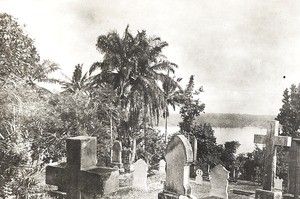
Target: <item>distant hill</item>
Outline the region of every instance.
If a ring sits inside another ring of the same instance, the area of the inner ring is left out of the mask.
[[[195,120],[196,123],[202,124],[206,123],[210,123],[212,127],[229,128],[241,128],[251,126],[261,128],[267,128],[267,122],[274,119],[277,116],[271,115],[260,115],[240,114],[208,113],[204,114],[202,114],[198,117]],[[178,114],[171,114],[169,118],[168,119],[168,126],[177,126],[180,121],[182,121],[180,115]],[[164,120],[163,117],[160,121],[159,126],[164,126]]]

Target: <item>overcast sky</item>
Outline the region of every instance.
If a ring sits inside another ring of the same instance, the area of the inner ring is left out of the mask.
[[[184,78],[184,82],[187,82],[190,75],[195,75],[196,85],[203,86],[205,91],[200,98],[206,105],[206,112],[230,113],[267,114],[278,114],[284,89],[300,82],[300,1],[283,0],[279,1],[243,0],[126,0],[63,0],[59,1],[43,0],[0,0],[0,12],[6,12],[17,18],[20,23],[26,25],[25,29],[31,38],[33,38],[42,58],[51,60],[59,64],[64,74],[71,76],[75,65],[82,62],[87,69],[93,62],[101,60],[101,56],[95,47],[97,37],[112,30],[122,33],[129,23],[132,34],[143,29],[150,35],[159,36],[170,44],[164,51],[169,60],[179,65],[176,75]]]

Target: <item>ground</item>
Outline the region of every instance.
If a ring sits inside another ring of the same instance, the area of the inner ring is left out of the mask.
[[[148,179],[149,190],[147,192],[145,191],[133,190],[130,188],[120,188],[120,190],[116,193],[108,197],[99,197],[98,199],[133,199],[157,199],[158,193],[162,191],[163,189],[163,185],[161,181],[163,180],[163,176],[157,174],[150,177]],[[255,191],[255,189],[260,188],[256,183],[249,182],[245,181],[239,181],[236,183],[230,183],[229,186],[228,191],[229,195],[229,199],[244,199],[249,198],[249,196],[237,195],[232,193],[232,189],[237,189]],[[203,185],[199,185],[195,184],[191,179],[191,183],[192,195],[196,197],[197,198],[204,198],[208,196],[209,194],[210,187],[210,183],[207,181],[203,181]]]
[[[163,190],[163,184],[162,182],[164,179],[166,177],[157,173],[147,178],[148,190],[149,191],[145,191],[135,190],[130,187],[125,185],[131,183],[131,178],[129,174],[119,176],[123,180],[119,180],[121,185],[126,187],[120,187],[119,191],[109,196],[103,197],[100,196],[96,199],[157,199],[158,193]],[[240,180],[236,183],[229,183],[228,191],[229,199],[242,199],[251,198],[251,196],[238,195],[233,193],[232,190],[234,189],[254,191],[258,188],[262,188],[256,183],[245,181],[240,181]],[[199,199],[200,198],[204,198],[209,196],[210,184],[208,181],[203,181],[203,185],[197,185],[191,180],[190,182],[192,191],[192,195]],[[43,199],[55,199],[52,197],[48,196],[44,196]],[[45,186],[49,188],[46,184]]]

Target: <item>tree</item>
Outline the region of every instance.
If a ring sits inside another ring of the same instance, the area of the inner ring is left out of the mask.
[[[60,83],[61,81],[55,78],[50,78],[49,75],[54,72],[60,69],[58,65],[48,60],[44,60],[41,64],[39,62],[36,66],[36,67],[31,70],[26,78],[26,84],[30,85],[34,87],[37,87],[37,82],[56,83]]]
[[[65,82],[61,82],[62,86],[62,87],[64,90],[64,92],[75,93],[79,90],[88,91],[90,86],[90,84],[88,74],[87,72],[83,75],[82,69],[83,65],[81,64],[77,64],[73,72],[72,79],[69,79],[69,82],[63,81]]]
[[[38,64],[40,60],[40,58],[35,47],[32,39],[27,36],[24,32],[22,28],[12,16],[5,13],[0,13],[0,41],[1,45],[0,50],[0,77],[3,82],[9,77],[15,77],[24,78],[29,76],[34,71]]]
[[[224,150],[220,158],[220,159],[223,163],[223,164],[229,171],[234,166],[236,159],[236,158],[235,154],[237,150],[240,145],[241,144],[237,141],[231,141],[229,142],[225,142],[224,146]]]
[[[53,78],[49,78],[49,74],[59,69],[58,65],[48,60],[42,61],[41,63],[40,57],[34,45],[34,41],[24,32],[23,28],[18,23],[15,18],[5,13],[0,13],[0,44],[1,42],[0,51],[0,80],[5,84],[8,79],[12,79],[16,81],[25,80],[24,84],[27,84],[35,88],[42,89],[37,86],[37,82],[41,82],[58,83],[59,81]]]
[[[218,146],[216,142],[216,138],[214,135],[214,131],[210,125],[205,123],[206,124],[196,124],[196,125],[192,127],[192,131],[191,131],[197,140],[197,147],[198,145],[197,152],[197,159],[201,164],[205,163],[215,165],[219,163],[219,159],[222,153],[222,147]]]
[[[174,81],[174,76],[173,79],[167,78],[164,80],[163,85],[162,85],[165,98],[164,101],[165,102],[164,107],[163,116],[165,119],[165,143],[167,143],[167,131],[169,112],[169,106],[173,106],[171,107],[175,110],[176,105],[179,105],[180,97],[181,93],[182,95],[182,90],[179,84],[179,82],[183,79],[178,77],[176,81]],[[168,71],[168,75],[169,77],[169,73]]]
[[[180,129],[181,132],[185,132],[188,137],[190,133],[191,135],[193,125],[195,118],[195,117],[200,115],[200,113],[204,111],[205,105],[204,103],[201,103],[199,99],[194,99],[194,95],[197,95],[201,93],[199,92],[204,92],[202,88],[197,89],[199,90],[194,91],[194,76],[192,75],[186,88],[184,91],[180,101],[181,105],[182,103],[180,110],[180,114],[183,121],[179,123]]]
[[[123,125],[130,128],[129,132],[136,133],[140,133],[142,128],[144,134],[146,133],[147,125],[152,126],[154,122],[158,123],[160,112],[164,106],[164,94],[160,86],[164,80],[169,77],[164,72],[168,71],[174,73],[174,69],[178,66],[168,61],[162,54],[162,49],[168,45],[167,42],[161,41],[160,37],[149,37],[146,33],[146,31],[139,32],[134,36],[130,33],[128,25],[122,38],[117,32],[111,32],[106,35],[99,36],[96,46],[100,52],[104,54],[103,61],[94,63],[90,69],[90,73],[94,72],[96,69],[100,69],[100,73],[94,76],[93,80],[93,84],[100,86],[104,84],[112,85],[119,99],[118,103],[128,113],[127,122],[128,125]]]
[[[282,126],[282,133],[285,135],[290,135],[294,137],[297,136],[297,131],[299,130],[300,126],[300,86],[299,84],[297,88],[295,85],[290,86],[290,90],[286,89],[283,94],[283,101],[282,99],[283,104],[281,108],[280,107],[280,112],[277,116],[276,118]]]

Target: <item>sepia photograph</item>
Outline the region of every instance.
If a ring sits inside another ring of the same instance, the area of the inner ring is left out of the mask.
[[[208,199],[297,199],[300,194],[300,1],[293,0],[86,0],[0,0],[0,198],[7,199]]]

